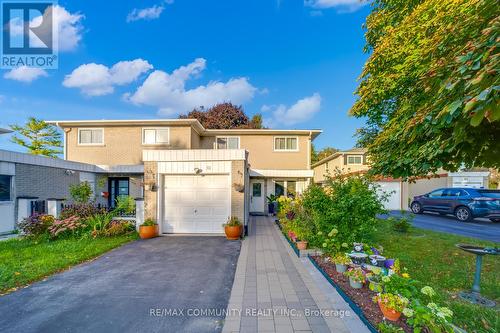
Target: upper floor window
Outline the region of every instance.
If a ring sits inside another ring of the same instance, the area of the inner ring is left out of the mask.
[[[240,147],[240,141],[239,137],[217,137],[216,140],[216,148],[219,149],[239,149]]]
[[[169,129],[167,128],[144,128],[143,131],[143,144],[168,144],[169,142]]]
[[[81,128],[83,129],[78,129],[78,141],[79,145],[100,145],[104,144],[104,130],[101,128],[93,128],[85,129]]]
[[[362,163],[362,156],[360,155],[351,155],[347,157],[347,164],[350,165],[361,165]]]
[[[296,137],[275,137],[274,140],[274,150],[277,151],[298,151],[298,138]]]

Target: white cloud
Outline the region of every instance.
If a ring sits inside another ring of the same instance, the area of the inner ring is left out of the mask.
[[[84,16],[78,13],[74,14],[70,13],[62,6],[57,5],[45,10],[44,16],[49,15],[51,9],[52,9],[53,21],[58,30],[55,31],[58,41],[54,46],[60,51],[66,52],[76,49],[82,38],[83,27],[81,23],[84,17]],[[12,36],[19,36],[24,33],[23,22],[19,17],[15,17],[10,21],[10,25]],[[35,46],[45,46],[41,40],[31,31],[29,33],[30,45]],[[42,21],[42,17],[40,14],[32,19],[29,25],[33,27],[41,26]],[[43,35],[45,32],[38,30],[39,35]]]
[[[170,74],[163,71],[157,70],[151,73],[141,86],[132,94],[124,94],[125,99],[136,105],[147,105],[157,107],[162,115],[170,116],[175,114],[187,112],[196,107],[202,106],[209,107],[219,102],[230,101],[235,104],[241,104],[252,99],[258,89],[250,84],[247,78],[233,78],[225,82],[215,81],[211,81],[206,85],[201,85],[195,88],[186,90],[185,85],[188,80],[199,75],[206,67],[206,60],[202,58],[198,58],[193,62],[185,66],[181,66]]]
[[[136,59],[132,61],[122,61],[117,63],[110,68],[104,65],[92,63],[82,65],[77,68],[70,74],[65,76],[63,83],[64,86],[70,88],[79,88],[83,94],[90,96],[99,96],[109,94],[113,92],[116,85],[124,85],[133,82],[142,74],[153,68],[153,66],[143,59]]]
[[[151,7],[140,9],[134,8],[128,15],[126,20],[127,22],[131,22],[141,20],[151,20],[159,18],[161,14],[165,8],[163,5],[156,5]]]
[[[337,8],[345,12],[351,12],[359,9],[368,3],[368,0],[304,0],[304,5],[313,8],[318,9]]]
[[[40,77],[48,76],[48,73],[43,69],[24,66],[21,66],[11,70],[4,74],[4,78],[29,83],[35,80]]]
[[[290,107],[283,104],[277,105],[263,105],[261,109],[262,112],[268,112],[272,111],[272,118],[268,118],[265,120],[266,126],[275,127],[282,125],[288,126],[297,124],[311,119],[316,113],[320,111],[321,103],[321,97],[319,93],[315,93],[311,96],[302,98]]]

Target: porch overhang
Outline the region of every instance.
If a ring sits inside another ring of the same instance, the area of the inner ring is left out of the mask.
[[[313,170],[289,170],[267,169],[250,169],[249,173],[250,177],[255,177],[278,178],[311,178],[315,175]]]

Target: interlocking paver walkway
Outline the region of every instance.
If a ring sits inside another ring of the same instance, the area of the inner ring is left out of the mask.
[[[370,332],[335,290],[314,267],[306,258],[299,259],[292,250],[279,230],[274,223],[272,218],[260,216],[251,216],[249,226],[249,235],[243,242],[236,272],[230,300],[228,306],[228,314],[222,332],[346,332],[363,333]]]

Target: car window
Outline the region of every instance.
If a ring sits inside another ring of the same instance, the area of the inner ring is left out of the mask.
[[[481,195],[485,197],[496,198],[500,198],[500,190],[477,190]]]
[[[429,197],[432,198],[442,197],[443,196],[443,192],[445,191],[441,190],[437,190],[435,191],[434,191],[430,193],[429,192]]]
[[[461,190],[459,189],[446,189],[444,192],[443,196],[448,197],[457,197],[461,195],[463,195]]]

